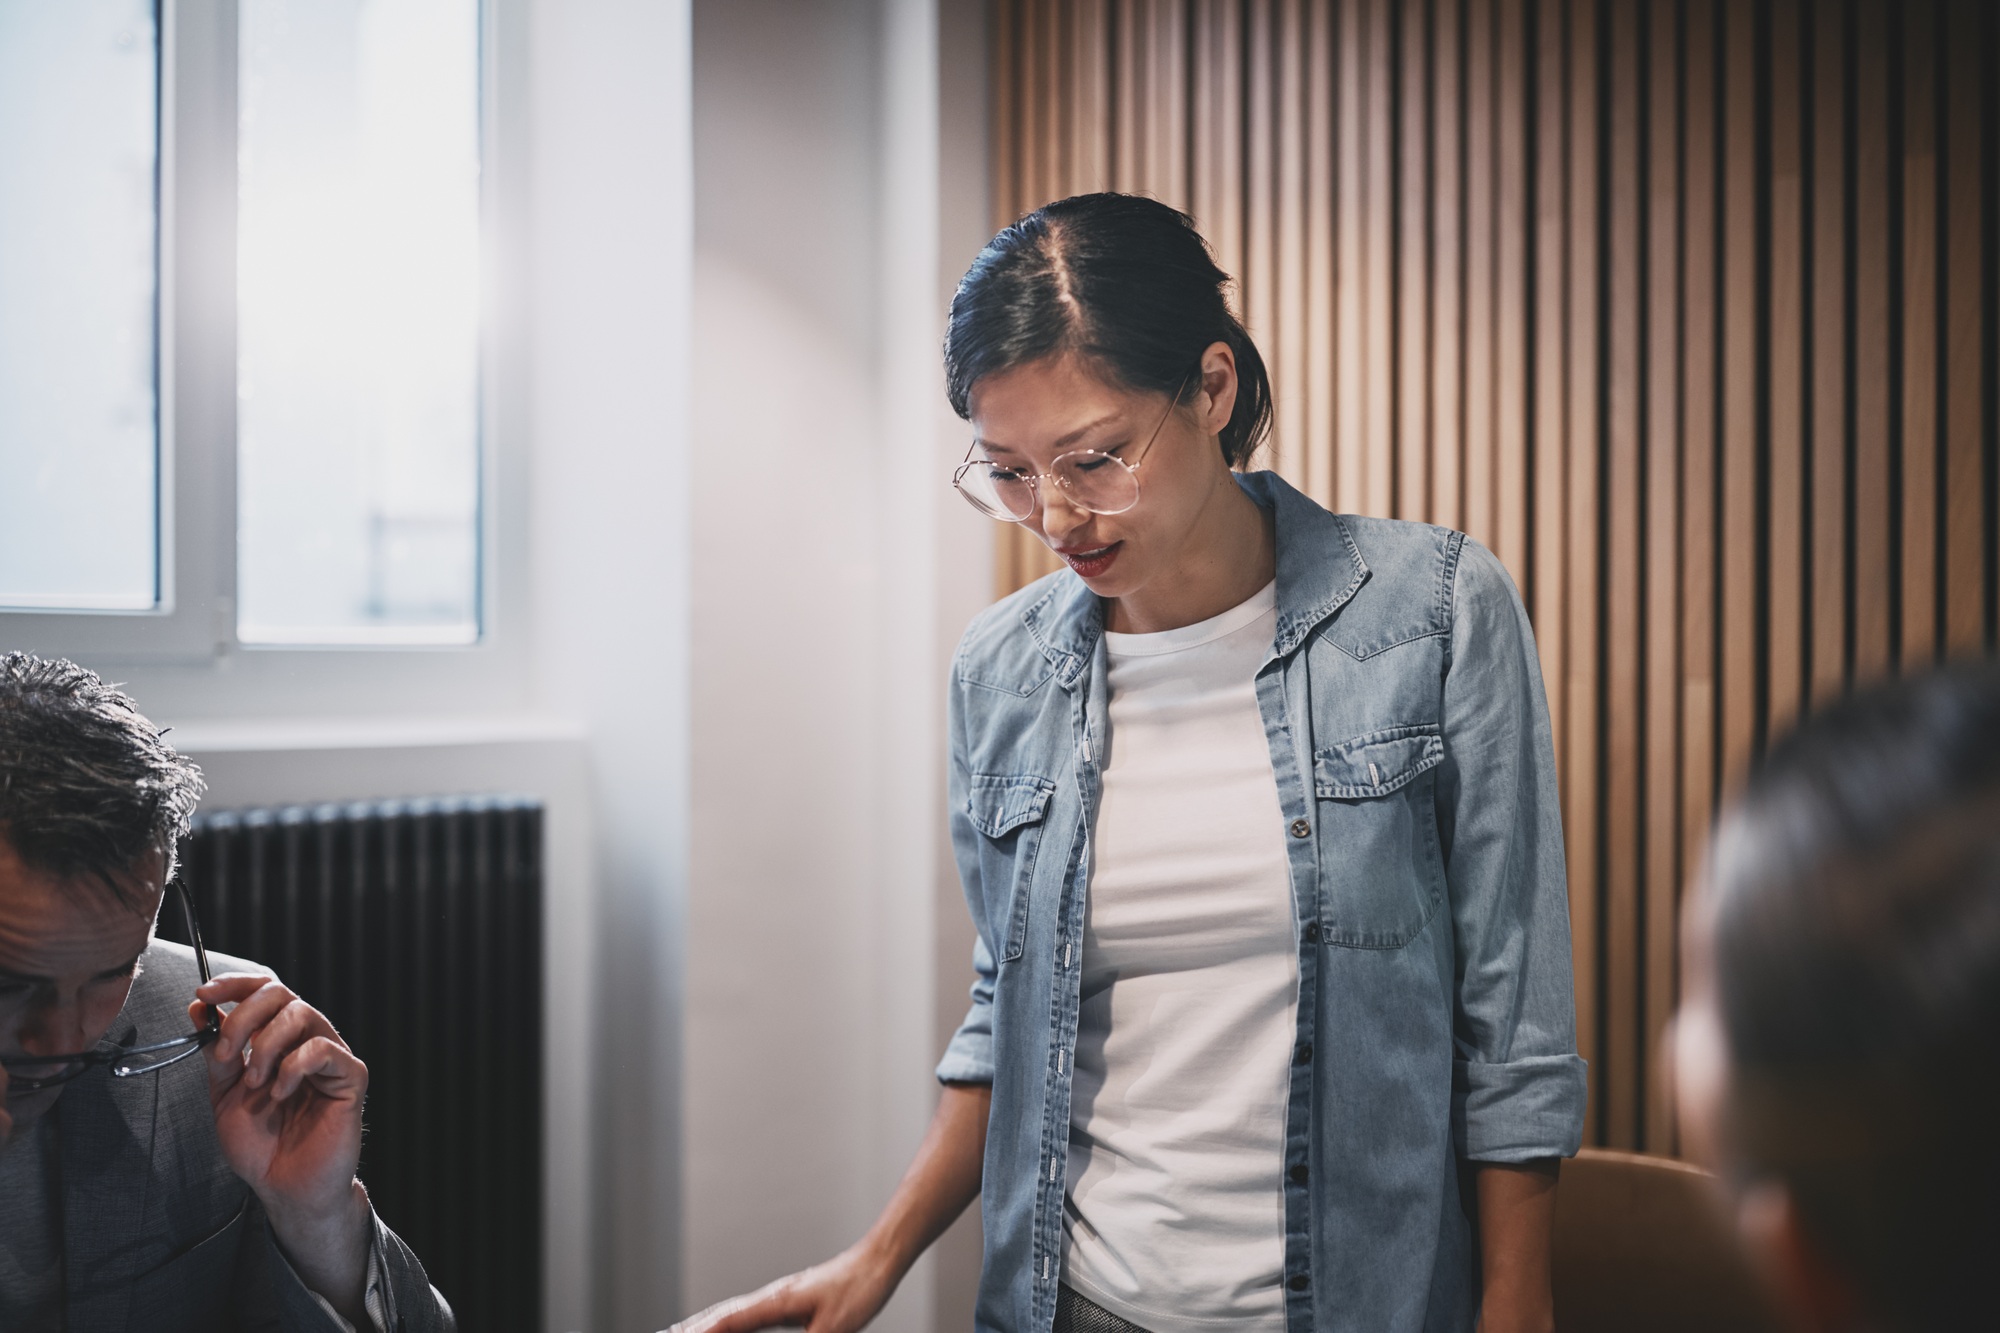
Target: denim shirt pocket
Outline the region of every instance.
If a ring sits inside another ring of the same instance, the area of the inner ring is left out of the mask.
[[[995,948],[998,963],[1017,959],[1023,951],[1031,886],[1047,808],[1056,783],[1034,775],[971,774],[967,802],[969,818],[982,837],[980,851],[981,875],[989,918],[989,945]]]
[[[1442,897],[1443,874],[1436,819],[1434,770],[1443,760],[1443,742],[1438,724],[1396,725],[1352,737],[1315,752],[1314,773],[1318,810],[1318,852],[1322,933],[1331,943],[1358,948],[1399,949],[1425,929]]]

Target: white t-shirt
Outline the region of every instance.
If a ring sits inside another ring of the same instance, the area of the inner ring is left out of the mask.
[[[1283,1142],[1297,991],[1297,960],[1284,824],[1252,679],[1274,640],[1275,585],[1221,616],[1179,629],[1143,635],[1108,634],[1110,738],[1089,888],[1068,1156],[1063,1279],[1087,1298],[1157,1333],[1283,1330]]]

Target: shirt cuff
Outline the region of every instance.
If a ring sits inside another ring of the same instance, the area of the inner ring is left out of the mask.
[[[1581,1144],[1587,1093],[1585,1061],[1573,1054],[1523,1058],[1503,1063],[1455,1061],[1453,1120],[1455,1147],[1461,1159],[1477,1162],[1515,1163],[1544,1158],[1574,1156]]]
[[[369,1322],[369,1333],[389,1333],[386,1301],[383,1292],[383,1277],[386,1267],[379,1221],[371,1218],[371,1238],[364,1293],[364,1310]],[[333,1327],[341,1333],[359,1333],[352,1324],[339,1314],[323,1295],[307,1287],[308,1292],[327,1315]]]
[[[991,1033],[976,1029],[969,1023],[953,1037],[935,1070],[935,1076],[939,1083],[993,1083],[996,1074]]]

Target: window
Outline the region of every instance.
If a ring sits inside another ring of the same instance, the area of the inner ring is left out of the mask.
[[[148,611],[160,604],[158,396],[156,378],[157,30],[148,0],[56,4],[0,0],[0,255],[0,506],[0,607]]]
[[[189,0],[157,6],[144,0],[0,0],[0,292],[0,582],[0,610],[61,613],[63,650],[202,653],[246,647],[467,645],[479,641],[483,616],[480,276],[482,11],[479,0]]]
[[[475,0],[242,0],[239,11],[238,257],[238,635],[245,642],[468,642],[477,636],[478,468],[478,10]]]

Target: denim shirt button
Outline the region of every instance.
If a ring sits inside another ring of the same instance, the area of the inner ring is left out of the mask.
[[[1293,1184],[1304,1185],[1309,1181],[1309,1168],[1304,1164],[1300,1164],[1290,1167],[1289,1176]]]
[[[1307,1290],[1310,1284],[1310,1279],[1305,1273],[1292,1275],[1287,1281],[1288,1288],[1295,1292],[1302,1292]]]
[[[1302,819],[1293,820],[1290,826],[1290,833],[1293,838],[1303,839],[1310,836],[1312,830],[1309,821]]]
[[[1295,1056],[1295,1065],[1305,1065],[1311,1063],[1313,1052],[1313,1045],[1309,1042],[1301,1044],[1297,1049]]]
[[[1316,944],[1320,939],[1320,928],[1317,922],[1311,922],[1306,925],[1304,933],[1306,942]]]

